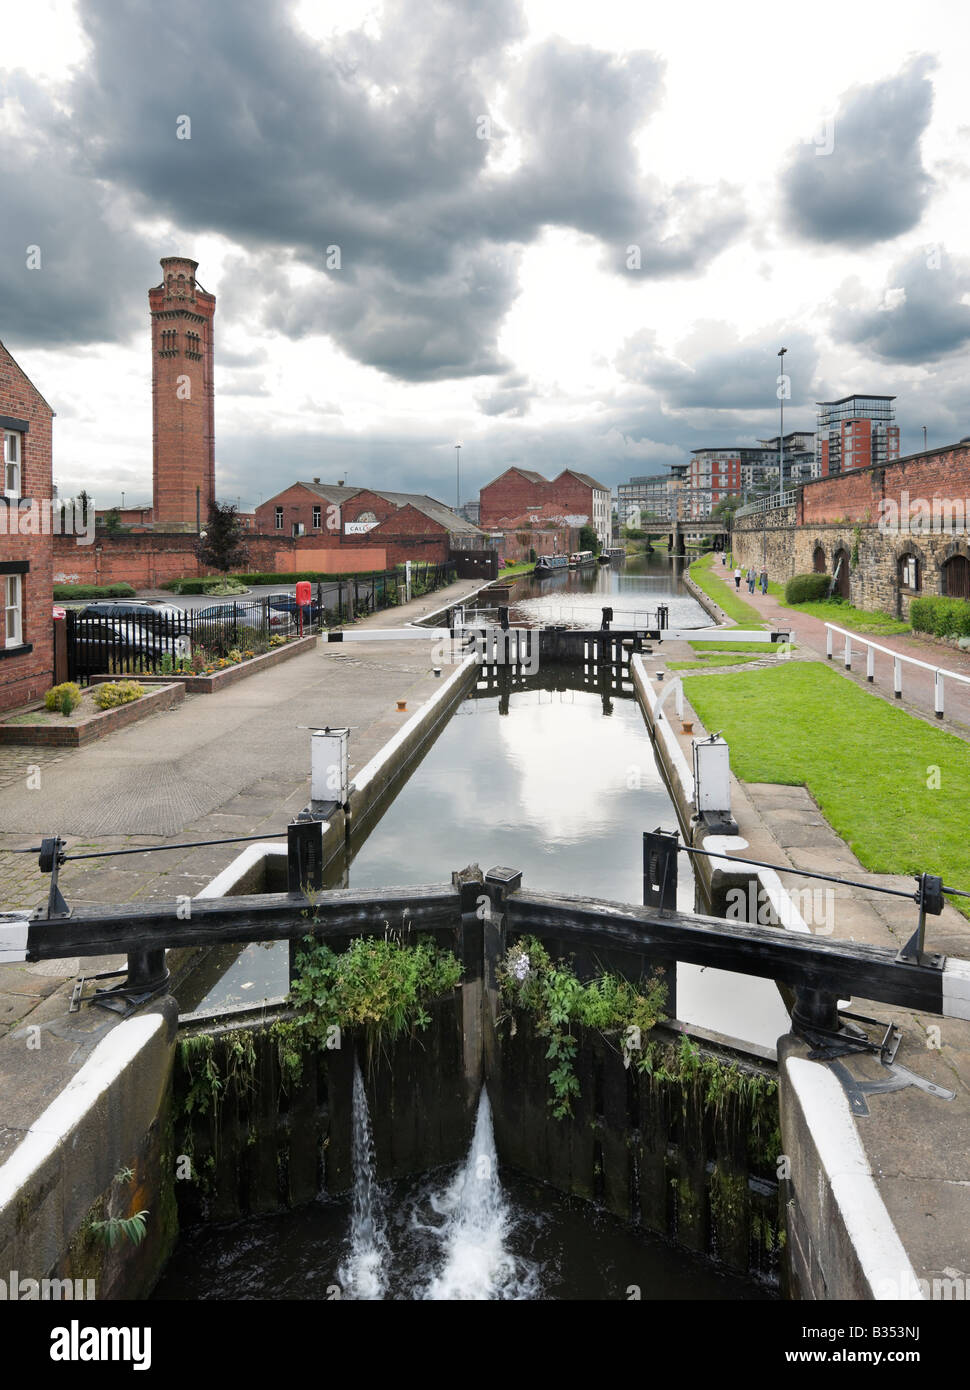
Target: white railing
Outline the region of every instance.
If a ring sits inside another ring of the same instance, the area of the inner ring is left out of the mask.
[[[843,662],[845,669],[851,669],[852,657],[852,644],[857,643],[866,649],[867,679],[870,683],[874,681],[875,667],[874,655],[877,650],[892,659],[894,664],[894,698],[902,699],[902,664],[906,664],[930,671],[934,677],[934,706],[936,717],[941,720],[944,716],[944,679],[949,678],[965,685],[970,685],[970,677],[894,651],[868,639],[826,622],[826,655],[829,660],[833,659],[833,634],[838,634],[844,639]]]
[[[756,514],[780,507],[786,507],[796,504],[799,489],[792,489],[784,492],[780,495],[776,493],[768,495],[754,502],[748,503],[736,509],[733,516],[738,517]]]

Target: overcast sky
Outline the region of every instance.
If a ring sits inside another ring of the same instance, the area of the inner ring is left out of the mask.
[[[815,428],[814,402],[860,391],[895,395],[904,451],[969,434],[970,206],[970,26],[960,2],[632,5],[626,0],[390,0],[384,5],[293,0],[38,0],[5,13],[0,54],[0,337],[55,409],[54,474],[62,494],[85,488],[103,505],[151,501],[151,420],[148,288],[161,280],[159,256],[184,253],[199,261],[199,282],[218,296],[215,325],[217,493],[248,508],[300,476],[425,492],[455,501],[455,441],[462,441],[462,501],[511,463],[553,473],[575,465],[612,486],[634,474],[661,472],[697,447],[750,442],[777,431],[776,350],[785,345],[793,384],[785,428]],[[40,269],[27,268],[31,246],[40,247]]]

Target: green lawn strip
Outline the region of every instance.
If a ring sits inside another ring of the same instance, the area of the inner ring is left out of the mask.
[[[533,571],[535,567],[535,561],[526,561],[499,570],[497,580],[495,582]]]
[[[733,572],[724,567],[724,580],[711,568],[716,552],[710,552],[690,565],[689,573],[692,579],[706,594],[716,602],[736,625],[761,628],[765,624],[759,612],[741,599],[733,586]]]
[[[769,654],[778,652],[780,648],[787,645],[788,652],[796,650],[795,644],[750,641],[738,642],[725,642],[724,640],[696,638],[691,640],[689,644],[694,651],[701,655],[713,652],[752,652]]]
[[[829,822],[869,871],[880,873],[913,874],[924,871],[942,874],[945,883],[970,890],[970,842],[962,809],[970,799],[970,749],[964,741],[879,700],[825,666],[814,663],[779,663],[777,667],[722,675],[712,682],[699,675],[684,679],[685,693],[707,728],[722,731],[729,744],[732,770],[744,781],[807,786]],[[970,899],[953,899],[954,905],[970,917]]]
[[[722,654],[712,653],[711,655],[692,661],[673,661],[667,663],[668,669],[673,670],[703,669],[743,664],[748,664],[759,659],[757,654],[737,655],[726,653]]]
[[[909,624],[881,611],[862,610],[839,599],[808,602],[803,604],[789,604],[785,602],[785,585],[769,580],[768,593],[782,606],[795,613],[804,613],[825,621],[833,622],[850,630],[871,635],[898,635],[911,632]]]

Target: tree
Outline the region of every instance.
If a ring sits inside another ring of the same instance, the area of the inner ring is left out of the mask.
[[[595,554],[599,554],[600,546],[596,531],[592,526],[587,524],[581,527],[579,535],[579,550],[590,550]]]
[[[195,553],[201,565],[227,573],[230,569],[243,567],[248,560],[249,551],[244,524],[238,514],[235,504],[221,504],[214,499],[210,504],[206,528],[195,545]]]
[[[121,517],[119,509],[114,507],[107,512],[104,517],[104,527],[109,534],[117,534],[121,529]]]
[[[719,500],[711,514],[712,518],[724,521],[726,528],[730,528],[734,514],[741,505],[743,500],[740,495],[732,494]]]

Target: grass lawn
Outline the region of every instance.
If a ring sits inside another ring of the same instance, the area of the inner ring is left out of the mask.
[[[717,570],[711,571],[716,552],[710,552],[691,564],[689,572],[693,581],[722,608],[728,617],[738,626],[762,628],[765,624],[759,612],[741,599],[733,585],[733,570],[726,567],[720,567],[727,582],[723,582]]]
[[[778,599],[781,604],[792,611],[806,614],[827,622],[832,622],[851,631],[872,635],[897,635],[910,632],[910,625],[883,612],[862,610],[844,602],[832,601],[817,601],[796,605],[785,604],[783,591]]]
[[[532,572],[535,567],[535,562],[531,561],[525,561],[512,566],[505,567],[499,570],[497,578],[495,582],[499,582],[500,580]]]
[[[879,873],[913,874],[924,871],[941,874],[948,885],[970,890],[970,842],[963,810],[970,801],[970,748],[967,743],[873,697],[820,663],[779,663],[777,667],[720,675],[715,680],[689,675],[684,682],[685,693],[708,729],[722,730],[729,744],[732,770],[744,781],[807,786],[835,831],[843,838],[866,868]],[[970,917],[970,900],[953,898],[953,904]]]
[[[668,670],[680,670],[716,668],[749,663],[758,659],[758,655],[754,653],[742,654],[736,654],[725,652],[716,652],[702,656],[698,660],[674,661],[668,663]]]
[[[778,652],[779,648],[787,645],[789,652],[797,649],[795,644],[749,641],[728,643],[721,637],[708,640],[699,637],[692,640],[689,644],[694,651],[702,655],[712,652],[751,652],[769,654]]]

